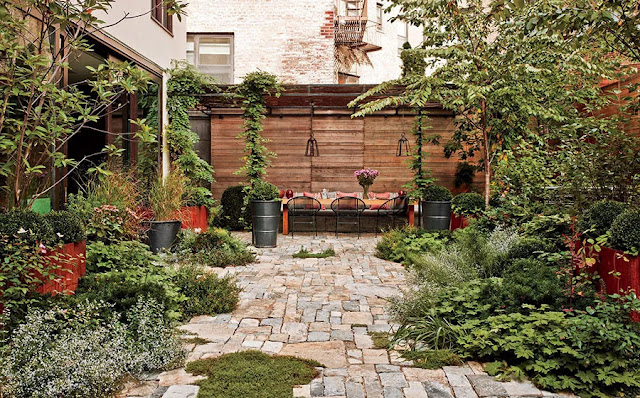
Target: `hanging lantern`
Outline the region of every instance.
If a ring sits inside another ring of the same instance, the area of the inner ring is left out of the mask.
[[[409,141],[406,136],[404,132],[403,132],[400,139],[399,140],[397,146],[396,156],[399,157],[405,156],[409,156]]]
[[[404,129],[404,113],[402,114],[401,125],[401,137],[398,142],[397,146],[396,155],[397,157],[408,156],[410,155],[409,145],[409,141],[406,136]]]
[[[319,150],[317,141],[314,136],[313,124],[314,112],[314,104],[315,103],[311,102],[311,121],[310,136],[307,142],[305,156],[312,157],[319,156]]]

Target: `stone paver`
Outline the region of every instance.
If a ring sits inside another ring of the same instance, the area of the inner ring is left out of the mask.
[[[212,270],[219,275],[234,275],[242,289],[239,306],[232,314],[196,317],[180,329],[206,339],[206,344],[190,347],[188,361],[251,349],[271,354],[290,355],[315,360],[323,364],[326,368],[318,368],[320,375],[308,385],[293,387],[293,397],[400,398],[443,398],[530,397],[553,396],[539,390],[529,383],[500,383],[484,373],[481,364],[471,362],[462,366],[431,370],[415,368],[397,353],[374,348],[369,332],[393,332],[397,326],[392,323],[386,310],[387,299],[398,294],[405,284],[405,272],[402,265],[374,258],[376,238],[364,235],[359,239],[355,236],[342,234],[338,240],[332,236],[316,237],[305,235],[278,237],[278,248],[257,250],[258,261],[246,266]],[[155,381],[156,390],[146,398],[156,397],[187,398],[193,395],[192,384],[202,379],[179,369],[161,373]],[[337,256],[324,259],[295,259],[291,256],[302,247],[315,253],[333,247]],[[144,386],[128,389],[137,393],[150,391],[150,381],[146,379]],[[250,234],[241,233],[236,235],[249,242]],[[142,397],[124,392],[120,397]]]

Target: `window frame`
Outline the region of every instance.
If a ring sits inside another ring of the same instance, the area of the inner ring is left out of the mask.
[[[378,30],[382,31],[383,30],[384,18],[384,7],[382,3],[378,2],[377,4],[376,2],[376,21]]]
[[[207,70],[212,71],[218,70],[222,73],[228,73],[230,82],[222,84],[233,84],[235,77],[234,73],[235,71],[235,38],[233,33],[205,33],[187,32],[187,43],[189,38],[193,38],[194,47],[193,52],[193,57],[194,61],[193,65],[205,74],[212,75],[212,73],[208,73]],[[230,63],[225,65],[221,64],[215,65],[201,65],[199,61],[200,51],[200,46],[199,42],[201,37],[210,38],[222,38],[229,39],[229,45],[230,53],[229,55]]]
[[[163,4],[163,0],[151,0],[151,13],[150,11],[151,19],[156,23],[172,36],[173,36],[173,16],[168,14],[167,8]]]

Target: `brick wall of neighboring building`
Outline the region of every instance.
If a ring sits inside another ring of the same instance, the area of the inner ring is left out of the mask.
[[[278,75],[284,83],[329,83],[334,81],[334,56],[333,23],[334,0],[193,0],[188,3],[187,31],[194,33],[234,33],[234,83],[238,83],[245,74],[259,69]]]

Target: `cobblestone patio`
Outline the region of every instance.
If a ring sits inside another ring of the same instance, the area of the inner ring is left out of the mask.
[[[371,236],[356,237],[351,235],[311,237],[298,235],[294,238],[279,236],[279,248],[258,250],[258,262],[248,266],[215,270],[221,274],[233,273],[243,289],[239,306],[232,314],[196,317],[180,328],[207,340],[207,344],[189,346],[189,361],[245,350],[259,350],[271,354],[291,355],[316,360],[326,366],[311,384],[294,388],[294,397],[399,398],[438,398],[525,397],[556,396],[539,390],[529,383],[500,383],[484,373],[480,364],[471,362],[463,366],[431,370],[415,368],[396,354],[374,347],[369,332],[389,332],[393,327],[385,310],[388,298],[398,294],[404,283],[403,266],[374,257],[375,238]],[[124,397],[195,398],[198,388],[193,385],[199,379],[179,369],[147,377],[147,381],[129,387]],[[317,252],[333,247],[337,256],[324,259],[295,259],[291,256],[302,248]],[[250,241],[249,234],[239,234],[243,239]]]

